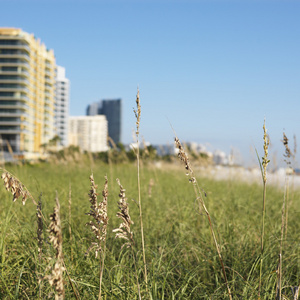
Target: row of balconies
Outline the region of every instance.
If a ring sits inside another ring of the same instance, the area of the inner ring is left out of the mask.
[[[18,62],[25,63],[30,63],[30,56],[27,54],[4,54],[0,53],[0,63],[20,63]]]
[[[31,108],[26,104],[23,102],[9,101],[11,102],[10,104],[4,103],[2,102],[4,101],[0,101],[0,113],[1,115],[1,110],[4,109],[18,109],[27,110]]]
[[[45,74],[45,80],[47,76],[50,77],[54,77],[54,70],[49,68],[42,68],[38,70],[37,68],[31,68],[28,59],[27,61],[15,59],[14,58],[10,60],[11,59],[6,59],[0,58],[0,69],[7,68],[17,67],[22,66],[22,68],[26,68],[27,70],[31,70],[32,72],[37,73],[38,71]]]
[[[25,50],[29,52],[31,50],[29,45],[21,42],[22,41],[12,40],[0,40],[0,49],[16,49]]]
[[[8,101],[10,100],[14,101],[12,100],[19,100],[23,101],[28,102],[30,101],[29,97],[27,95],[23,95],[19,93],[16,93],[12,92],[11,95],[4,95],[0,93],[0,101],[5,100],[5,101],[8,100]]]
[[[19,66],[20,67],[15,67],[3,66],[1,67],[0,65],[0,74],[7,75],[29,75],[29,71],[26,69]]]

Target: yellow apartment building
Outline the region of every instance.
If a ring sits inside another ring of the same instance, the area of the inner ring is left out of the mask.
[[[0,28],[0,144],[4,153],[10,152],[10,154],[22,158],[30,159],[39,157],[42,152],[42,145],[48,142],[54,135],[54,115],[55,93],[55,71],[56,67],[55,58],[53,50],[48,50],[44,44],[32,34],[27,33],[18,28]]]

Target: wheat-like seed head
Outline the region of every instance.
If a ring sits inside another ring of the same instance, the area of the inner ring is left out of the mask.
[[[136,119],[136,134],[138,137],[139,133],[140,120],[141,114],[141,110],[139,94],[139,90],[138,88],[137,93],[136,100],[137,110],[133,109]]]
[[[184,162],[186,171],[186,175],[191,177],[190,178],[189,181],[193,183],[197,182],[196,181],[193,171],[190,164],[189,159],[180,141],[176,136],[175,138],[175,143],[176,149],[177,147],[179,151],[178,154],[179,159]]]
[[[269,160],[268,159],[268,150],[269,144],[270,142],[269,137],[267,133],[267,130],[265,126],[265,121],[263,127],[264,134],[263,136],[264,144],[263,149],[264,147],[264,157],[262,157],[263,175],[263,179],[265,183],[267,180],[267,171],[266,171],[268,163],[271,161]]]
[[[30,197],[28,192],[24,186],[18,179],[8,172],[3,172],[1,176],[1,177],[4,182],[4,183],[6,190],[11,192],[13,196],[13,202],[14,202],[20,197],[22,197],[22,202],[24,206],[28,197],[29,198]]]
[[[134,245],[133,234],[131,230],[131,225],[134,224],[129,214],[129,207],[127,201],[126,195],[125,194],[125,190],[118,179],[117,178],[117,182],[120,188],[119,198],[118,205],[120,211],[117,213],[117,217],[124,221],[120,224],[119,228],[113,230],[116,234],[115,238],[119,238],[124,239],[128,242],[122,245],[121,249],[125,246],[128,248]]]
[[[97,186],[94,181],[93,175],[91,175],[90,178],[91,185],[91,189],[89,195],[90,196],[89,200],[91,204],[90,209],[90,213],[86,213],[93,218],[93,221],[88,222],[86,225],[90,226],[90,227],[96,238],[96,242],[93,242],[89,248],[86,253],[87,254],[93,249],[95,248],[95,256],[98,257],[98,252],[102,251],[102,247],[101,243],[105,243],[106,239],[107,231],[108,220],[107,211],[108,187],[108,180],[105,175],[105,181],[104,188],[102,192],[103,199],[102,202],[97,203]]]
[[[290,159],[293,154],[292,153],[289,147],[288,143],[288,139],[285,133],[283,131],[283,139],[282,141],[285,148],[285,152],[284,157],[286,158],[285,160],[287,164],[288,165],[292,164],[291,163]]]
[[[56,261],[53,269],[51,275],[47,276],[50,285],[55,287],[56,292],[55,299],[64,299],[64,290],[63,273],[65,269],[63,265],[62,239],[61,221],[60,216],[60,206],[59,201],[56,195],[56,203],[53,214],[50,215],[50,219],[51,221],[49,227],[50,241],[53,245],[56,252]]]

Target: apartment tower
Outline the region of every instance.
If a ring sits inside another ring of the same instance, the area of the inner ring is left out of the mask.
[[[27,158],[34,158],[39,156],[41,152],[41,145],[47,143],[54,135],[54,114],[55,92],[55,58],[53,50],[48,50],[48,48],[32,35],[15,28],[0,28],[0,130],[2,149],[20,157]]]
[[[56,73],[56,88],[55,111],[55,132],[58,137],[59,135],[61,146],[65,147],[68,146],[68,125],[69,109],[70,89],[70,85],[69,81],[65,75],[65,68],[61,67],[62,66],[57,66]]]
[[[104,100],[90,104],[87,108],[87,115],[93,116],[94,115],[105,115],[108,122],[108,134],[111,139],[117,144],[117,143],[121,142],[122,119],[122,100],[120,99],[113,99],[111,100]]]

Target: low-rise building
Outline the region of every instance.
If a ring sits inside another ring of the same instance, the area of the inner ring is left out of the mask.
[[[75,116],[69,117],[69,145],[79,146],[83,151],[96,152],[103,152],[108,150],[107,139],[108,141],[108,126],[106,117],[103,115],[98,115],[94,116]]]

